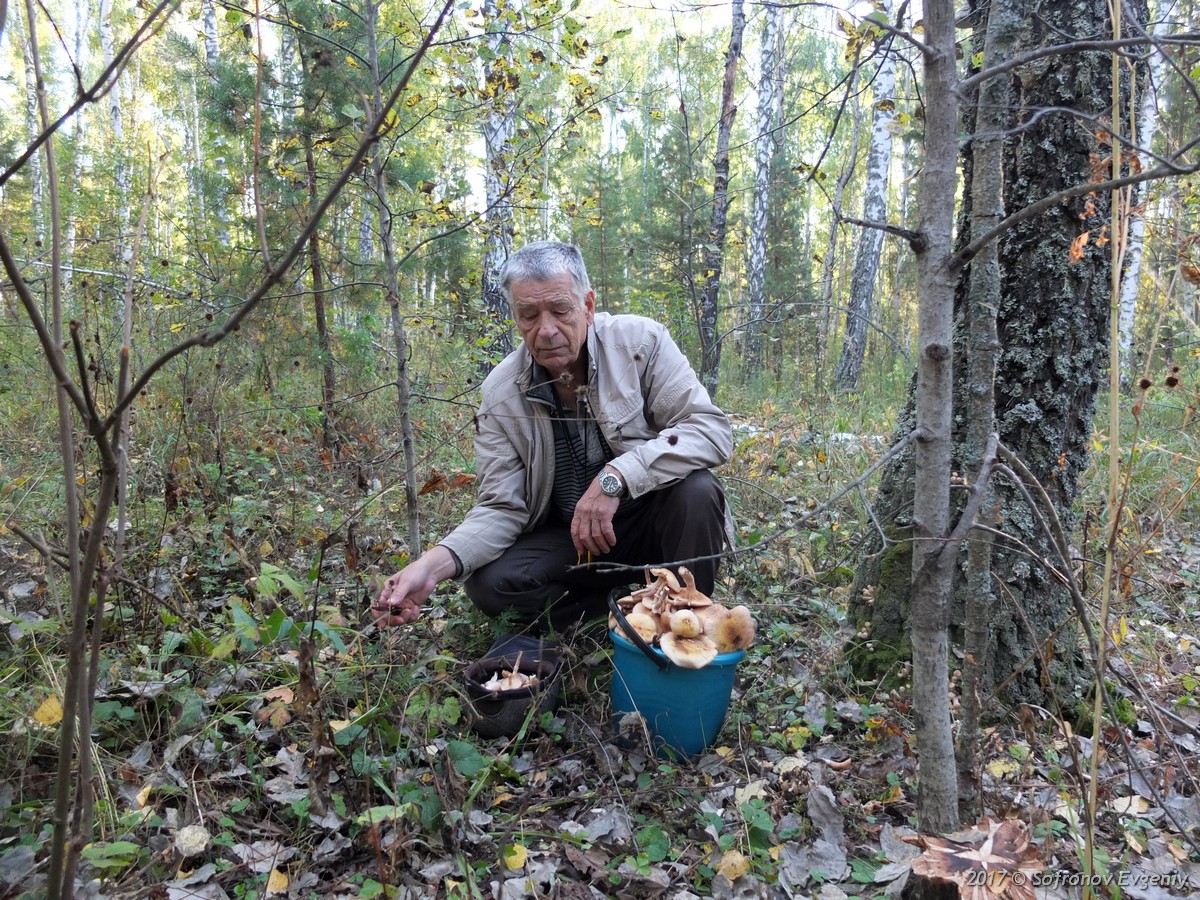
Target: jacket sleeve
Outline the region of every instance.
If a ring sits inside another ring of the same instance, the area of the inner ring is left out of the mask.
[[[634,446],[609,463],[621,473],[632,496],[637,497],[685,477],[695,470],[717,467],[728,461],[733,449],[732,428],[729,419],[713,402],[686,358],[662,325],[653,329],[645,364],[640,373],[641,387],[648,421],[658,432],[656,437]]]

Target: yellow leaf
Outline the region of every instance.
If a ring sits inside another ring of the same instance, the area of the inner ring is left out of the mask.
[[[135,801],[138,808],[144,808],[148,802],[151,793],[154,787],[153,783],[148,782],[138,792],[135,798]]]
[[[181,322],[177,323],[170,324],[169,330],[173,333],[178,333],[184,329],[185,324]]]
[[[335,734],[343,730],[351,725],[351,720],[332,720],[328,723],[332,732]]]
[[[513,870],[521,869],[525,865],[528,855],[527,848],[523,845],[518,843],[507,847],[504,853],[503,860],[506,869]]]
[[[494,799],[490,805],[494,808],[505,802],[514,798],[513,794],[509,792],[500,792]]]
[[[286,875],[277,869],[272,869],[269,875],[265,893],[267,896],[285,891],[288,887],[289,881]]]
[[[725,852],[716,868],[716,873],[724,875],[731,883],[750,871],[750,862],[743,854],[736,850],[730,850]]]
[[[1128,624],[1125,616],[1121,616],[1115,627],[1112,630],[1113,643],[1119,646],[1128,635]]]
[[[1006,758],[994,760],[986,765],[986,769],[994,778],[1001,779],[1018,771],[1020,767],[1018,762],[1012,759]]]
[[[357,69],[361,68],[360,64],[350,55],[348,53],[345,58],[348,65],[349,65],[353,68]]]
[[[258,552],[260,557],[269,557],[274,549],[269,540],[265,540],[260,546]]]
[[[59,723],[63,717],[63,709],[61,701],[56,695],[52,695],[44,700],[34,714],[34,720],[44,726],[53,726]]]

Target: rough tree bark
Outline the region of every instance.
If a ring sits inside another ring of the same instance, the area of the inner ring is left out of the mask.
[[[995,404],[997,429],[1004,444],[1026,459],[1068,525],[1079,479],[1087,467],[1094,403],[1107,356],[1109,248],[1095,244],[1107,220],[1108,195],[1074,197],[1014,226],[998,240],[1001,293],[996,325],[1000,341]],[[996,544],[991,565],[999,602],[992,606],[989,634],[990,669],[979,686],[984,695],[1011,675],[1003,694],[1010,703],[1050,704],[1049,689],[1066,687],[1059,700],[1071,702],[1070,689],[1084,682],[1068,594],[1037,560],[1052,555],[1047,541],[1020,500],[1001,490],[1002,513],[996,524],[1014,543]],[[1108,154],[1089,123],[1109,110],[1111,78],[1108,55],[1097,51],[1046,55],[1014,70],[1013,116],[1004,146],[1004,209],[1010,215],[1053,193],[1093,181],[1093,159]],[[874,508],[888,536],[887,546],[870,545],[851,601],[850,618],[869,633],[869,643],[853,651],[859,674],[885,675],[913,650],[905,632],[911,603],[907,575],[912,549],[912,459],[885,470]],[[1032,6],[1024,50],[1062,43],[1071,36],[1095,36],[1108,30],[1105,0],[1085,0],[1069,5],[1040,0]],[[969,468],[962,454],[966,416],[958,416],[955,435],[956,467],[965,472]],[[960,218],[959,245],[965,247],[972,241],[969,194]],[[1072,245],[1084,230],[1093,235],[1076,262],[1071,259]],[[955,626],[962,624],[962,582],[950,611]],[[955,346],[957,366],[966,370],[965,346],[961,339]],[[900,430],[912,428],[911,407],[897,418]],[[959,282],[958,315],[963,316],[966,279]],[[1125,6],[1144,20],[1145,3]],[[873,586],[872,603],[866,603],[860,591]],[[968,408],[959,391],[958,409]]]
[[[779,120],[783,93],[778,71],[780,51],[779,7],[769,5],[764,11],[758,96],[758,134],[755,140],[755,175],[747,270],[747,302],[744,371],[750,377],[762,370],[763,320],[766,307],[766,266],[771,175],[771,162],[778,143],[775,129]]]
[[[917,809],[921,830],[946,833],[959,827],[956,774],[950,724],[948,607],[955,555],[947,549],[952,427],[954,273],[950,266],[954,218],[954,185],[956,180],[958,107],[956,91],[954,6],[950,0],[926,0],[923,8],[927,41],[924,49],[925,129],[925,163],[919,186],[919,235],[914,242],[919,278],[919,349],[916,391],[916,426],[911,577],[914,717],[921,761]]]
[[[874,306],[874,296],[883,242],[883,232],[876,228],[866,228],[860,233],[851,283],[851,292],[843,338],[843,346],[834,375],[834,387],[838,392],[847,393],[856,391],[860,379],[866,346],[868,326]],[[867,157],[862,218],[869,222],[884,222],[887,212],[887,194],[892,153],[892,124],[895,117],[895,56],[892,46],[893,36],[889,33],[880,38],[879,65],[873,85],[873,105],[871,139]],[[884,2],[881,11],[890,17],[890,3]]]
[[[719,381],[721,345],[718,329],[719,295],[723,265],[723,251],[727,227],[730,135],[737,109],[733,96],[745,22],[743,3],[739,0],[732,2],[732,20],[730,42],[726,57],[714,162],[715,175],[710,229],[701,255],[705,283],[697,302],[697,313],[701,351],[700,379],[710,394],[715,396]]]

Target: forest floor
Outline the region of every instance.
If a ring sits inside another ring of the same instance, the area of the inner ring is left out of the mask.
[[[759,624],[758,642],[739,666],[728,719],[714,747],[694,759],[659,758],[642,741],[616,740],[610,703],[611,649],[603,624],[580,632],[567,647],[558,709],[528,718],[517,737],[484,739],[470,729],[463,671],[493,639],[491,631],[451,589],[419,623],[381,635],[362,620],[373,588],[358,553],[387,557],[388,536],[362,532],[314,557],[313,545],[297,537],[289,570],[246,560],[250,537],[231,530],[206,570],[176,544],[162,597],[130,591],[111,613],[104,634],[93,743],[97,836],[84,852],[80,896],[122,898],[621,897],[898,897],[913,875],[917,768],[912,712],[902,672],[892,686],[854,681],[842,653],[854,636],[844,623],[848,556],[809,554],[824,535],[847,549],[852,542],[829,520],[808,532],[805,553],[783,543],[735,567],[718,589],[718,599],[749,604]],[[1200,730],[1200,546],[1190,531],[1156,540],[1119,615],[1117,694],[1128,721],[1101,729],[1093,882],[1097,896],[1154,899],[1200,895]],[[1045,710],[1026,707],[996,718],[982,734],[977,784],[986,817],[916,863],[919,870],[958,871],[964,896],[1077,897],[1084,879],[1084,792],[1093,740]],[[62,679],[60,619],[41,558],[9,537],[0,544],[0,584],[4,598],[4,757],[0,765],[0,897],[33,896],[45,872],[57,726],[54,704]],[[219,565],[240,571],[241,592],[199,589]]]

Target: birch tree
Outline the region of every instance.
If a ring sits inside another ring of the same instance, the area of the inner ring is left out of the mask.
[[[834,376],[834,388],[843,393],[856,390],[861,376],[869,322],[873,314],[875,293],[884,232],[876,227],[866,227],[861,232],[857,245],[841,353]],[[882,223],[886,220],[888,184],[892,153],[892,131],[895,114],[895,56],[892,33],[879,36],[879,64],[873,84],[873,105],[871,135],[866,165],[862,219],[868,222]],[[890,3],[884,0],[880,12],[890,17]]]
[[[734,90],[745,22],[742,0],[732,2],[732,18],[730,42],[726,56],[714,160],[715,177],[713,190],[711,222],[702,254],[703,288],[697,300],[697,312],[701,350],[700,378],[711,395],[715,395],[719,381],[721,346],[718,328],[719,299],[728,213],[729,143],[736,110]]]
[[[485,61],[484,93],[489,105],[483,121],[485,157],[485,244],[481,282],[483,307],[492,328],[492,356],[497,359],[514,349],[508,306],[499,288],[500,270],[512,251],[514,220],[511,198],[513,135],[515,125],[517,80],[513,76],[513,62],[506,24],[512,17],[508,5],[500,0],[485,0],[483,12],[487,30],[487,45],[491,61]]]
[[[764,8],[762,34],[757,116],[758,133],[755,142],[755,172],[747,270],[747,289],[745,371],[751,373],[761,371],[763,354],[762,335],[766,303],[766,268],[771,177],[771,164],[778,142],[776,131],[780,117],[783,93],[779,70],[781,31],[779,27],[780,8],[772,5]]]

